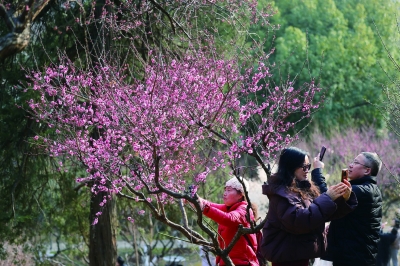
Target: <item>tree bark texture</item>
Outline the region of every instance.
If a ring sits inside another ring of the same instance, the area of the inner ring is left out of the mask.
[[[47,7],[51,0],[30,0],[27,2],[23,2],[18,6],[14,6],[11,8],[7,8],[2,4],[0,4],[0,16],[5,23],[9,32],[3,36],[0,36],[0,62],[11,56],[24,50],[28,45],[30,41],[31,33],[31,26],[33,22],[38,16]]]
[[[116,264],[117,252],[115,223],[116,225],[116,204],[115,199],[109,199],[106,193],[102,192],[95,195],[93,194],[91,198],[90,210],[90,224],[98,217],[98,223],[90,227],[89,261],[91,266],[107,266]],[[100,205],[104,198],[105,196],[108,202],[102,207]],[[103,213],[100,215],[95,215],[99,212]]]

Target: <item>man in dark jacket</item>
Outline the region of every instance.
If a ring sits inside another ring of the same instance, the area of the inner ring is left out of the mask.
[[[382,215],[382,198],[381,193],[376,184],[376,177],[381,167],[382,163],[377,154],[369,152],[361,152],[349,166],[349,177],[352,189],[356,196],[358,201],[358,205],[353,212],[337,220],[333,220],[330,224],[328,234],[328,243],[327,252],[321,259],[332,261],[334,266],[352,266],[356,265],[371,266],[375,265],[378,247],[380,227]]]

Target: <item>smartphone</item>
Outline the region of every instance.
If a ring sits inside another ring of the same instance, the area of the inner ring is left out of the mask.
[[[320,155],[319,160],[322,161],[326,150],[326,147],[324,146],[322,146],[320,153]]]
[[[342,169],[341,183],[342,182],[345,180],[348,180],[348,169]]]

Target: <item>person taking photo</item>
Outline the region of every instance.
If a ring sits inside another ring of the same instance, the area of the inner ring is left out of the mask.
[[[330,187],[322,195],[319,188],[310,180],[309,175],[311,167],[310,156],[304,151],[295,147],[290,147],[282,150],[279,160],[277,173],[270,177],[267,184],[263,184],[263,194],[267,195],[269,200],[269,209],[263,231],[263,239],[260,250],[267,260],[272,262],[272,266],[308,266],[309,259],[320,257],[326,249],[325,228],[325,222],[335,217],[340,217],[352,211],[358,203],[349,182],[345,181]],[[313,160],[314,169],[311,173],[321,179],[323,164],[317,156]]]

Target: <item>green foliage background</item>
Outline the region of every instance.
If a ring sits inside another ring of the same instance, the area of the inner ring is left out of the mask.
[[[369,125],[373,126],[377,129],[385,128],[385,122],[381,114],[367,102],[378,103],[383,99],[382,86],[386,79],[386,75],[392,76],[395,71],[381,42],[378,32],[386,44],[387,48],[395,57],[399,57],[399,52],[396,39],[397,35],[396,16],[400,6],[400,2],[371,0],[362,1],[352,0],[309,0],[299,1],[282,0],[273,2],[276,13],[271,20],[271,24],[280,24],[280,29],[275,31],[275,40],[266,44],[268,49],[271,42],[276,49],[270,60],[275,63],[279,74],[274,77],[276,83],[286,79],[288,74],[292,77],[297,76],[297,86],[312,78],[316,79],[322,87],[327,89],[325,105],[315,114],[310,130],[316,126],[325,134],[329,135],[333,131],[352,126],[358,127]],[[262,34],[262,29],[257,29],[258,34]],[[268,1],[261,1],[265,5]]]

